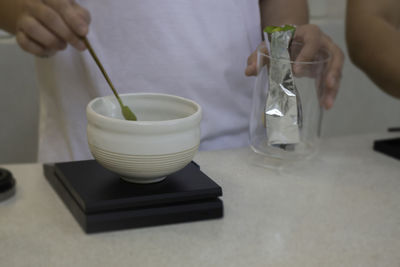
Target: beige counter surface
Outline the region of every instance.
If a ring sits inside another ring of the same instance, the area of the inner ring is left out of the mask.
[[[85,234],[63,203],[44,178],[41,164],[1,165],[11,171],[17,179],[17,193],[13,198],[0,203],[0,266],[10,267],[19,266],[229,266],[400,266],[400,161],[373,151],[372,140],[396,136],[387,134],[369,134],[327,139],[322,140],[320,150],[314,159],[276,170],[259,167],[253,164],[254,155],[250,148],[220,151],[199,152],[194,158],[204,172],[222,186],[225,213],[222,219],[92,234]]]

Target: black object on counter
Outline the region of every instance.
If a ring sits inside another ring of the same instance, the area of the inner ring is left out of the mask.
[[[16,183],[14,178],[11,172],[5,169],[0,168],[0,201],[4,200],[9,198],[15,194],[15,185]]]
[[[373,148],[374,150],[382,153],[400,160],[400,138],[394,138],[390,139],[378,140],[374,141],[374,145]]]
[[[223,216],[223,203],[218,197],[222,195],[222,188],[202,172],[197,164],[192,162],[180,171],[170,175],[160,182],[149,184],[138,184],[130,183],[120,179],[118,175],[107,170],[94,160],[89,160],[51,164],[44,164],[45,177],[72,213],[85,232],[90,233],[131,228],[218,218]]]
[[[388,132],[400,132],[400,127],[390,127],[389,129],[388,127]]]

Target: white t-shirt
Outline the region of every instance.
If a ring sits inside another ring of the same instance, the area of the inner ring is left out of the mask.
[[[220,149],[244,146],[248,145],[248,125],[254,79],[244,76],[247,58],[261,41],[260,22],[258,0],[177,0],[173,1],[157,0],[142,1],[122,0],[83,0],[79,3],[88,9],[92,17],[88,38],[99,57],[119,93],[138,92],[159,92],[177,95],[191,99],[202,105],[203,115],[201,126],[202,135],[200,149]],[[40,92],[40,120],[39,161],[46,162],[92,159],[87,143],[86,132],[86,106],[90,100],[98,96],[111,95],[111,91],[98,68],[88,52],[80,53],[70,47],[51,58],[37,60],[37,67]]]

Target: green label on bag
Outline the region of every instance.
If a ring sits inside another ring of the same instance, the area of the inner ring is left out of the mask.
[[[264,32],[271,34],[271,33],[281,31],[295,31],[295,26],[289,25],[287,24],[283,26],[268,26],[264,28]]]

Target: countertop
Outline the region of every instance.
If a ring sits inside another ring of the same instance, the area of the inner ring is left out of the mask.
[[[202,170],[223,188],[224,218],[220,219],[93,234],[85,234],[63,203],[44,178],[41,164],[17,164],[1,165],[13,173],[17,181],[17,193],[13,198],[0,203],[0,266],[191,266],[400,266],[400,161],[373,151],[373,140],[397,136],[385,133],[360,135],[323,139],[318,154],[313,158],[295,164],[274,169],[261,167],[255,164],[255,153],[249,148],[218,151],[201,151],[194,157]]]

